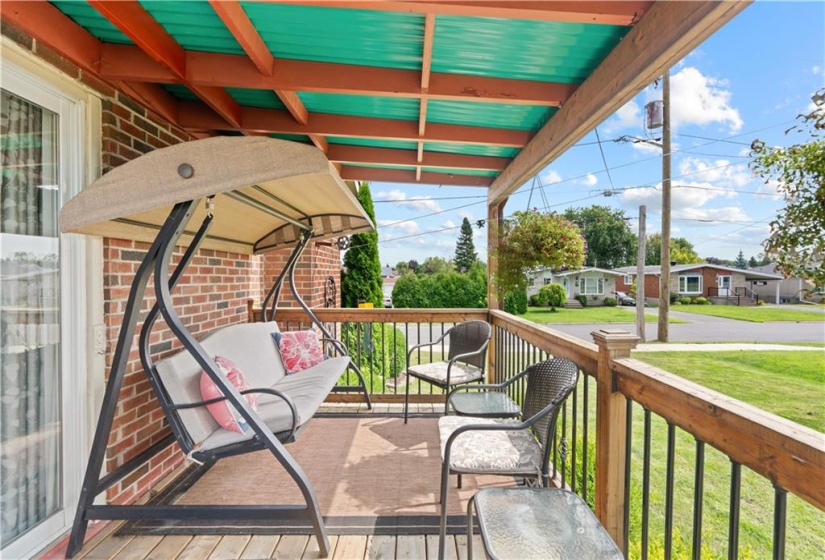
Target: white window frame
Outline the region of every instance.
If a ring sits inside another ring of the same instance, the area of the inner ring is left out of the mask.
[[[583,295],[604,295],[605,280],[604,277],[588,277],[584,276],[579,278],[579,293]],[[594,286],[590,286],[590,284],[595,284]]]
[[[62,509],[39,523],[35,528],[8,544],[0,553],[3,558],[26,558],[36,555],[64,535],[72,523],[79,496],[95,419],[104,383],[105,358],[99,344],[93,344],[92,329],[101,330],[103,323],[102,238],[74,235],[60,235],[61,352],[62,450]],[[2,41],[3,55],[1,61],[4,89],[58,114],[60,143],[59,176],[61,206],[100,174],[101,101],[85,88],[3,36]]]
[[[700,274],[690,274],[686,275],[681,275],[678,277],[679,287],[678,292],[681,294],[699,294],[703,293],[703,276]],[[689,283],[689,279],[698,279],[698,291],[688,291]]]
[[[624,275],[623,279],[623,283],[626,285],[632,285],[633,281],[632,276],[628,275]]]

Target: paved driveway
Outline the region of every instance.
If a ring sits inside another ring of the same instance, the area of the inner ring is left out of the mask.
[[[685,323],[669,325],[669,342],[729,342],[764,343],[825,342],[825,316],[821,322],[787,322],[755,323],[681,312],[671,310],[671,317],[689,321]],[[601,329],[623,329],[632,333],[636,332],[635,321],[626,323],[598,324],[546,324],[551,328],[592,342],[591,332]],[[646,323],[646,342],[657,341],[657,323]],[[629,315],[633,318],[633,310],[628,310]]]

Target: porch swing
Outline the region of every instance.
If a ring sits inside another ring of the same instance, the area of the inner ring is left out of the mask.
[[[371,407],[364,377],[346,354],[346,347],[334,339],[297,292],[293,273],[303,249],[313,240],[345,236],[374,227],[357,200],[320,151],[307,145],[261,137],[218,137],[185,143],[148,153],[97,180],[64,206],[59,217],[62,231],[152,243],[137,270],[128,297],[67,550],[70,558],[81,549],[89,520],[258,520],[307,519],[311,524],[323,557],[329,553],[329,540],[312,484],[283,444],[292,441],[332,390],[341,374],[353,368],[361,385],[342,389],[359,390]],[[97,505],[94,499],[174,441],[194,461],[210,465],[222,458],[267,448],[298,485],[306,505]],[[242,254],[257,254],[293,246],[294,250],[264,301],[263,323],[225,326],[198,342],[176,313],[171,294],[200,247]],[[141,363],[173,433],[104,476],[100,474],[147,285],[152,274],[155,302],[143,320],[138,343]],[[273,315],[286,278],[296,300],[323,335],[323,344],[340,354],[294,376],[286,375],[270,334],[279,331]],[[185,350],[156,364],[150,354],[150,335],[160,315]],[[224,401],[232,405],[249,427],[241,434],[221,428],[204,407]],[[252,389],[238,390],[221,371],[216,361],[218,353],[236,358]],[[223,396],[203,401],[198,385],[203,371]],[[169,269],[176,244],[189,244],[171,274]],[[256,412],[244,395],[258,394],[262,404]],[[189,222],[200,223],[196,230],[186,229]]]

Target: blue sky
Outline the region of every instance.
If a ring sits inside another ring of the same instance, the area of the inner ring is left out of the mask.
[[[755,2],[671,69],[671,106],[673,122],[672,193],[672,236],[688,238],[701,257],[735,258],[741,249],[747,258],[762,252],[761,242],[768,236],[768,224],[783,203],[775,188],[752,176],[748,168],[748,146],[757,137],[777,146],[792,143],[783,132],[795,123],[795,116],[811,107],[811,94],[825,85],[825,2]],[[565,154],[542,171],[533,188],[531,180],[510,197],[504,214],[535,207],[562,212],[569,207],[586,207],[597,203],[624,210],[636,230],[639,204],[647,205],[647,233],[659,232],[661,216],[661,149],[641,143],[621,143],[613,141],[624,135],[644,137],[643,112],[646,101],[661,98],[661,88],[648,88],[598,127],[604,161],[595,132],[591,132]],[[452,258],[463,216],[473,223],[486,217],[486,189],[395,184],[372,182],[371,187],[379,229],[379,254],[383,265],[414,259],[420,262],[431,256]],[[486,260],[486,229],[474,229],[475,247],[481,258]]]

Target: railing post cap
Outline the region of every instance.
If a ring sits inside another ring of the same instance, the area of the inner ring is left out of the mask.
[[[610,350],[618,350],[625,349],[630,350],[635,349],[641,338],[625,330],[615,329],[601,329],[590,333],[594,341],[600,348],[604,348]]]

